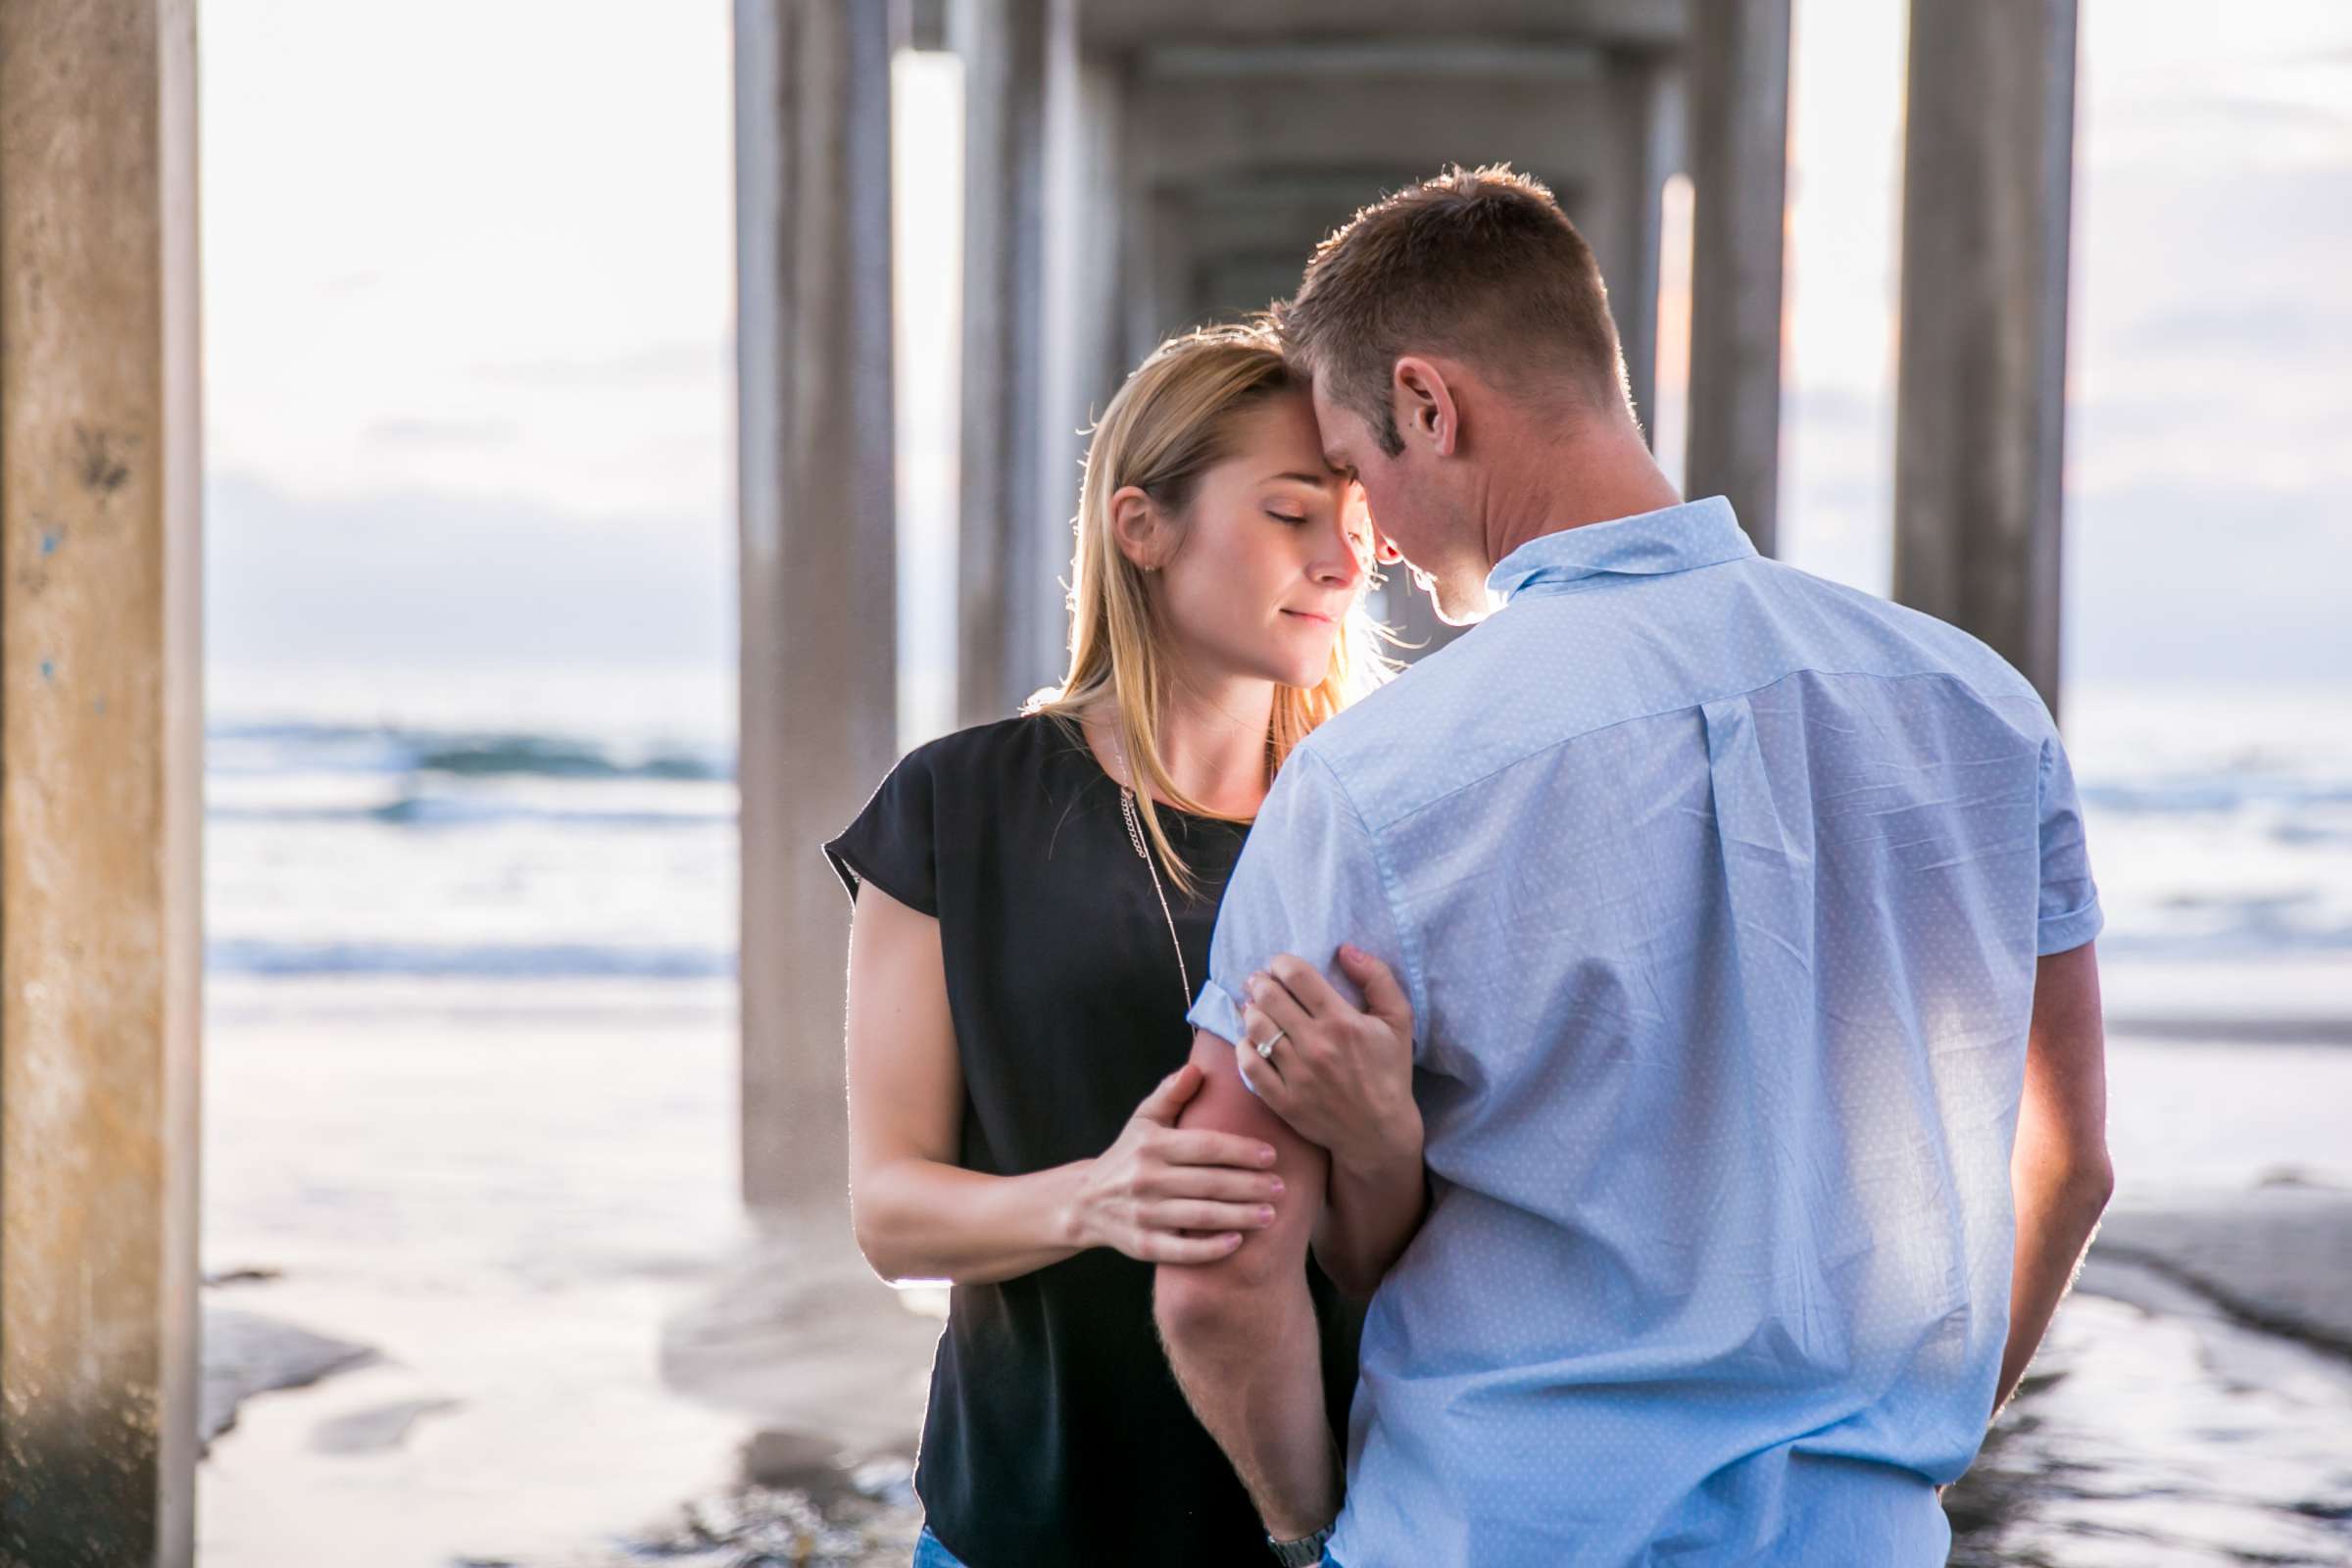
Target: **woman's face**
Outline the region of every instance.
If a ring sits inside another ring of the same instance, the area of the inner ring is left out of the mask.
[[[1245,414],[1234,453],[1202,473],[1153,582],[1158,605],[1184,662],[1199,676],[1263,678],[1290,686],[1310,687],[1324,680],[1343,618],[1354,604],[1370,564],[1371,534],[1359,491],[1326,466],[1310,399],[1302,392],[1282,394]]]

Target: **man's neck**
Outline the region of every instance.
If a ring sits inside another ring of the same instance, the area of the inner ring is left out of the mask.
[[[1567,433],[1532,431],[1508,448],[1532,458],[1497,475],[1485,500],[1487,565],[1489,569],[1534,538],[1676,506],[1683,499],[1661,471],[1630,419],[1594,427],[1574,427]]]

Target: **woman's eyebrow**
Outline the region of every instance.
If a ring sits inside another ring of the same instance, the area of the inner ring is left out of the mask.
[[[1295,470],[1280,472],[1269,476],[1270,480],[1294,481],[1313,486],[1320,489],[1328,486],[1338,475],[1334,473],[1315,474]]]

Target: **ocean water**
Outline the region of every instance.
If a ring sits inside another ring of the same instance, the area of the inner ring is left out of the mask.
[[[732,685],[720,670],[509,672],[488,678],[439,670],[376,678],[335,672],[219,678],[211,695],[206,774],[207,978],[250,996],[256,982],[414,981],[423,997],[445,982],[506,983],[520,995],[582,981],[712,982],[734,974],[737,874]]]
[[[736,914],[732,686],[725,671],[567,671],[484,675],[440,671],[374,677],[327,672],[220,678],[212,695],[207,773],[208,969],[217,980],[288,980],[356,977],[557,984],[570,980],[717,981],[733,974]],[[2067,726],[2109,922],[2100,948],[2112,970],[2110,1005],[2125,1017],[2352,1017],[2352,685],[2335,691],[2086,689],[2067,694]]]

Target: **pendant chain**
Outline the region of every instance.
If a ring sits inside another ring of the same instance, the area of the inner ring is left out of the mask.
[[[1151,853],[1141,825],[1134,790],[1124,777],[1118,780],[1123,819],[1132,847],[1145,863],[1162,911],[1176,956],[1186,1007],[1192,1005],[1193,990],[1179,936],[1154,858]],[[1130,771],[1114,732],[1110,737],[1113,755],[1122,776]]]

